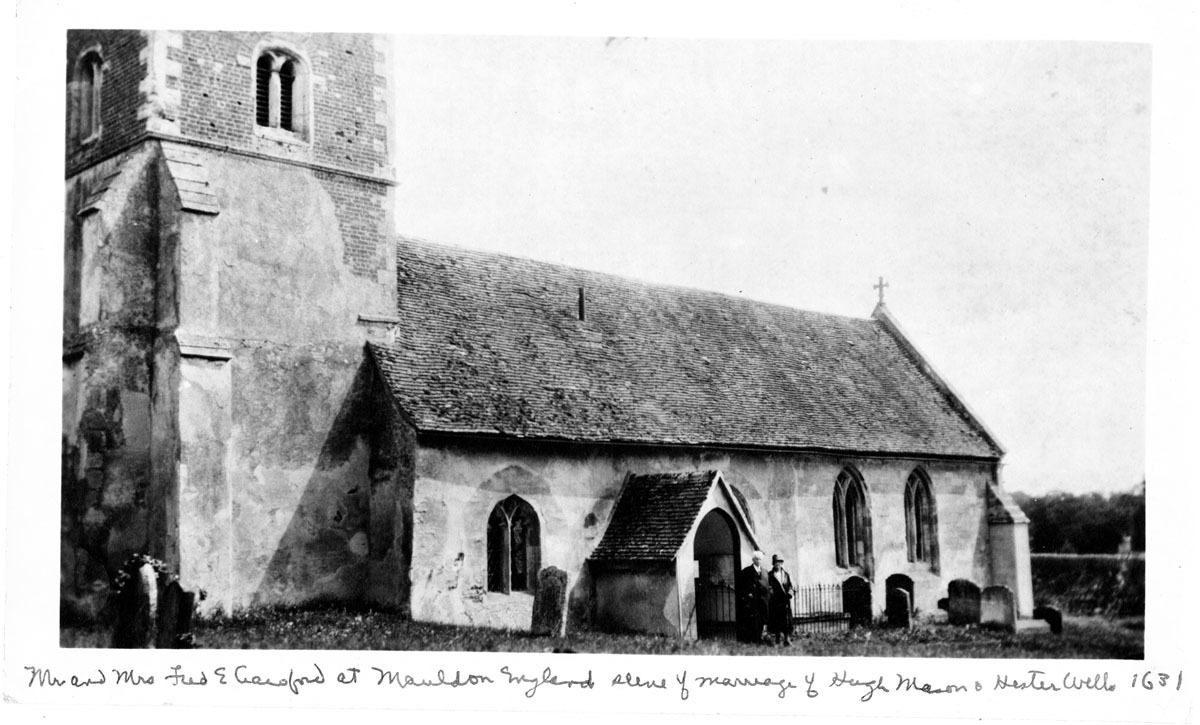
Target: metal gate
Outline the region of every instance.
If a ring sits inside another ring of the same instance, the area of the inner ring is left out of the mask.
[[[697,633],[699,638],[735,639],[737,634],[736,611],[736,589],[728,584],[706,584],[697,579],[695,584]]]

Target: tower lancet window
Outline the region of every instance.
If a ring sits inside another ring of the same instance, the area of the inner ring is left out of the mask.
[[[99,136],[101,127],[101,97],[103,62],[99,52],[95,50],[89,50],[77,61],[73,81],[73,101],[69,110],[74,116],[73,129],[76,143],[86,143],[93,140]]]
[[[308,81],[304,63],[300,59],[281,49],[269,49],[261,52],[255,64],[255,122],[257,127],[265,129],[277,129],[291,133],[303,139],[307,139],[308,121]]]

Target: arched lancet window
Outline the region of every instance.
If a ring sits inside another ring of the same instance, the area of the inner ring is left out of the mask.
[[[255,65],[255,122],[258,127],[287,131],[306,138],[308,128],[307,75],[304,64],[300,59],[281,49],[270,49],[260,52]]]
[[[296,65],[294,61],[288,60],[282,64],[279,70],[279,80],[280,90],[279,95],[280,115],[279,126],[286,130],[294,130]]]
[[[101,127],[101,99],[103,68],[103,61],[98,50],[89,50],[82,55],[76,65],[73,80],[72,108],[74,116],[73,131],[77,143],[86,143],[98,137]]]
[[[906,523],[906,533],[908,560],[915,563],[920,562],[929,564],[932,570],[936,572],[939,566],[936,503],[929,478],[924,472],[918,469],[911,474],[907,481],[904,494]]]
[[[274,59],[270,54],[265,53],[258,58],[256,69],[256,123],[260,126],[271,126],[271,94],[270,90]]]
[[[488,521],[487,549],[488,575],[488,591],[507,593],[514,591],[535,591],[537,574],[540,569],[540,526],[536,513],[530,504],[516,495],[512,495],[496,505],[492,511]]]
[[[836,562],[838,566],[861,571],[868,578],[872,576],[873,564],[869,503],[865,486],[859,476],[850,469],[844,469],[835,481],[833,500]]]

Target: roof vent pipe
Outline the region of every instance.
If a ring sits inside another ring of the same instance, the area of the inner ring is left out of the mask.
[[[580,286],[578,289],[578,319],[582,321],[586,320],[585,297],[585,292],[584,287]]]

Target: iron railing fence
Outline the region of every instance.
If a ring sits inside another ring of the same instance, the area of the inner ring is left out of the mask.
[[[826,632],[843,630],[859,624],[869,624],[869,618],[855,620],[854,612],[870,611],[870,590],[834,583],[809,585],[795,588],[792,595],[792,622],[795,630],[805,632]],[[696,580],[696,614],[697,632],[700,638],[734,639],[737,635],[737,593],[734,587],[725,583],[713,584]]]
[[[851,616],[847,610],[842,584],[817,584],[795,588],[792,597],[792,620],[794,629],[807,632],[816,632],[835,631],[847,629],[851,624]]]

